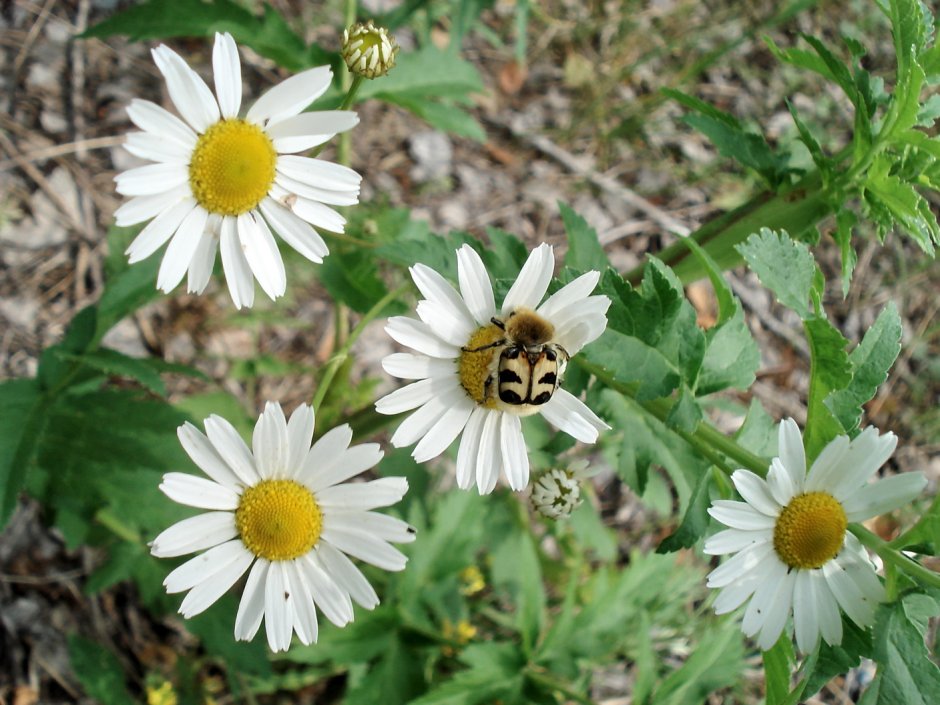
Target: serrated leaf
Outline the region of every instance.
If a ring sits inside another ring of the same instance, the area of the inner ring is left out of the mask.
[[[812,462],[827,443],[837,436],[844,434],[844,429],[825,404],[825,400],[834,392],[845,389],[852,380],[852,369],[845,349],[848,343],[844,336],[825,318],[814,317],[803,321],[811,356],[811,369],[807,408],[807,420],[804,438],[808,463]]]
[[[876,160],[868,172],[864,186],[869,204],[873,200],[887,210],[905,232],[912,237],[926,254],[933,256],[935,242],[940,243],[940,227],[925,200],[912,185],[889,173],[891,163],[889,158],[883,156]]]
[[[877,701],[878,705],[895,705],[900,702],[909,705],[934,705],[936,693],[940,693],[940,670],[932,661],[924,643],[923,635],[908,613],[909,609],[921,609],[916,605],[912,605],[912,595],[908,595],[893,603],[879,606],[874,629],[874,656],[879,665],[880,684]]]
[[[636,398],[642,401],[667,396],[680,385],[680,376],[677,370],[659,351],[638,339],[609,328],[599,338],[581,353],[588,361],[602,367],[618,381],[627,384],[636,384]]]
[[[87,695],[102,705],[133,705],[134,701],[127,690],[124,672],[115,655],[104,646],[83,637],[74,634],[68,636],[68,649],[72,667]]]
[[[862,405],[873,398],[878,388],[886,379],[889,371],[901,350],[902,323],[896,307],[891,301],[881,312],[875,322],[866,333],[861,342],[848,357],[852,370],[851,380],[845,388],[831,393],[824,402],[848,434],[858,429],[862,411]]]
[[[318,271],[320,280],[335,301],[344,303],[359,313],[366,313],[388,293],[387,287],[377,274],[377,262],[370,252],[359,249],[344,249],[332,252],[324,261]]]
[[[0,383],[0,530],[6,524],[16,504],[18,495],[32,464],[38,438],[45,421],[42,405],[42,398],[37,382],[31,379],[19,379]]]
[[[765,457],[773,457],[777,455],[778,433],[775,421],[765,410],[758,399],[752,398],[747,414],[742,425],[735,434],[735,439],[738,444],[757,455]]]
[[[110,376],[125,377],[136,380],[143,386],[155,394],[162,396],[166,396],[166,388],[159,373],[150,363],[149,359],[134,358],[114,350],[106,348],[100,348],[81,355],[62,354],[63,358],[86,365]]]
[[[692,433],[703,418],[702,411],[696,400],[695,396],[689,388],[684,385],[680,387],[678,396],[666,419],[666,426],[688,433]]]
[[[683,548],[691,548],[707,531],[709,520],[707,510],[710,504],[709,491],[711,484],[711,472],[702,472],[694,489],[679,527],[670,535],[663,540],[656,549],[656,553],[669,553],[677,551]]]
[[[805,678],[805,690],[808,694],[817,692],[834,677],[848,672],[859,665],[861,658],[872,658],[872,639],[870,630],[860,628],[848,618],[842,618],[843,634],[842,642],[836,646],[831,646],[823,641],[820,645],[818,654],[812,668]]]
[[[586,220],[578,214],[565,203],[559,202],[558,204],[568,241],[568,249],[565,259],[565,266],[581,271],[593,270],[604,271],[608,265],[608,259],[599,241],[596,230],[588,224]]]
[[[810,312],[809,305],[812,294],[816,292],[818,272],[814,257],[806,245],[793,241],[785,231],[776,232],[766,228],[761,228],[760,232],[752,234],[746,241],[736,247],[751,268],[757,275],[763,285],[770,289],[781,303],[799,314],[802,318],[806,318]]]
[[[760,361],[760,351],[744,319],[743,310],[735,303],[736,311],[732,318],[706,331],[706,347],[695,393],[700,396],[730,388],[747,389],[753,384]]]
[[[752,169],[765,178],[772,187],[779,183],[784,172],[782,160],[769,146],[763,136],[732,127],[726,122],[707,115],[694,114],[683,117],[683,121],[706,136],[712,143],[721,155],[735,160],[741,164]]]

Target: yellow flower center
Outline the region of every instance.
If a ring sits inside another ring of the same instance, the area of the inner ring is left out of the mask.
[[[458,375],[462,387],[477,404],[490,408],[496,408],[497,404],[494,386],[496,382],[492,379],[494,358],[498,357],[500,347],[488,347],[505,337],[505,332],[493,323],[480,328],[471,335],[470,339],[464,347],[458,359]]]
[[[271,561],[290,560],[300,557],[310,551],[318,541],[322,528],[322,513],[311,491],[299,483],[292,480],[265,480],[244,491],[235,514],[236,526],[241,540],[253,554]]]
[[[773,543],[775,551],[782,561],[792,568],[811,569],[819,568],[837,555],[842,548],[847,526],[846,515],[842,506],[833,496],[824,492],[811,492],[794,497],[779,515],[774,530]]]
[[[212,125],[198,138],[189,166],[189,179],[192,192],[197,202],[210,213],[231,216],[239,215],[254,209],[268,193],[274,181],[277,155],[271,140],[259,127],[241,119],[226,119]]]

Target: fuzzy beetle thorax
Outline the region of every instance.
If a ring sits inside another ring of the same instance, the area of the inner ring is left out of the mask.
[[[547,320],[531,309],[519,308],[510,313],[505,322],[505,330],[508,338],[516,344],[526,347],[540,346],[549,342],[554,337],[554,326]]]

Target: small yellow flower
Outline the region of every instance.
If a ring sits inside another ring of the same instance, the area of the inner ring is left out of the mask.
[[[349,71],[353,74],[371,79],[386,75],[394,66],[399,47],[396,41],[386,28],[375,26],[371,19],[366,24],[358,23],[345,30],[342,51],[342,55]]]
[[[470,565],[460,571],[459,577],[461,582],[460,593],[466,596],[472,596],[484,590],[486,586],[485,578],[479,568],[475,565]]]
[[[454,644],[444,645],[442,648],[442,652],[445,656],[452,657],[457,653],[453,645],[461,646],[471,642],[477,634],[477,628],[471,624],[468,620],[460,619],[455,626],[449,619],[444,619],[442,626],[442,631],[444,638]]]
[[[147,685],[145,690],[147,705],[177,705],[178,699],[171,682],[167,680],[163,680],[157,685]]]

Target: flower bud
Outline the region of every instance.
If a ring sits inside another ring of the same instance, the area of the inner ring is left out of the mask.
[[[396,41],[385,28],[375,26],[371,19],[366,24],[358,23],[344,31],[344,39],[341,53],[348,68],[351,73],[371,79],[386,75],[394,66],[399,47]]]
[[[576,507],[582,502],[577,475],[577,471],[553,469],[543,475],[534,483],[531,498],[532,506],[542,515],[552,519],[561,519],[568,518]]]

